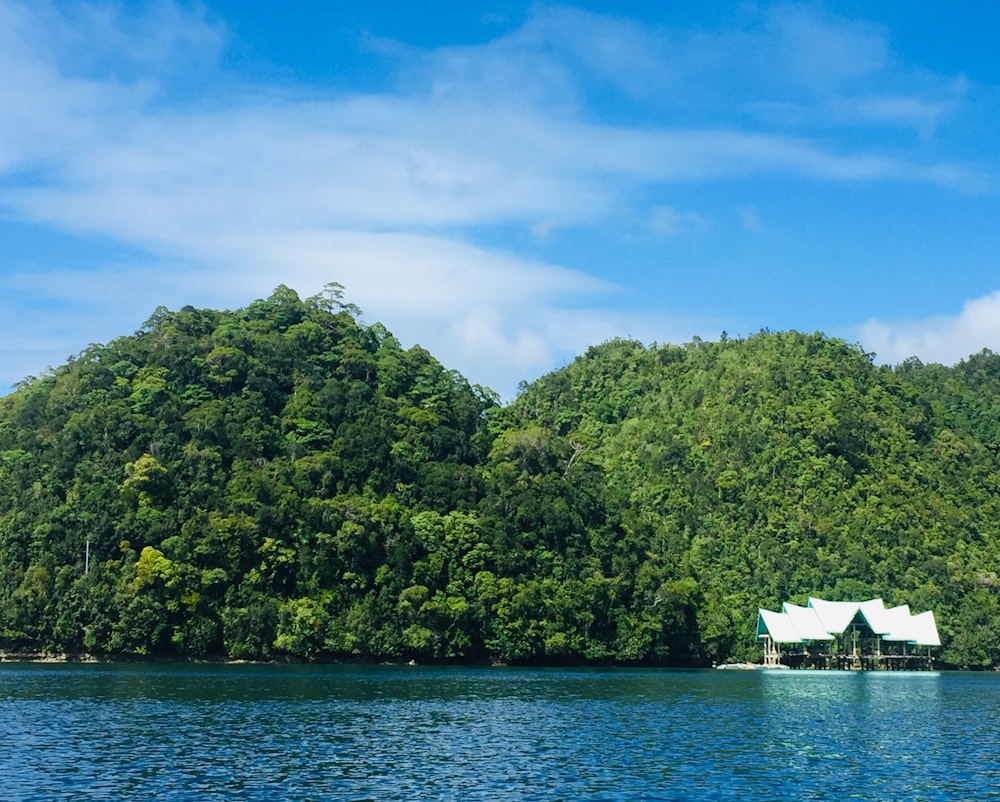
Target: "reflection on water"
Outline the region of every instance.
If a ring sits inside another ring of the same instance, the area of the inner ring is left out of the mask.
[[[4,798],[30,800],[278,800],[363,799],[547,800],[864,799],[893,800],[998,799],[1000,754],[994,734],[1000,721],[1000,677],[986,675],[875,673],[598,670],[593,671],[384,667],[117,665],[0,665],[0,773]]]

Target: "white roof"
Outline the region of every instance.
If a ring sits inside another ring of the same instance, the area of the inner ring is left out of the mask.
[[[757,638],[769,636],[777,643],[796,643],[819,640],[831,640],[846,630],[860,613],[872,631],[886,641],[903,641],[917,645],[940,646],[940,641],[932,611],[913,615],[906,604],[887,609],[880,598],[859,602],[831,602],[809,596],[807,607],[787,603],[783,604],[781,613],[759,610],[757,630]]]
[[[916,636],[912,642],[918,645],[933,646],[940,646],[941,644],[934,617],[933,612],[927,611],[913,616],[911,620],[911,625]]]
[[[901,606],[873,611],[870,615],[866,613],[866,619],[874,632],[881,635],[884,640],[899,641],[913,641],[913,617],[910,612],[908,605]]]
[[[858,612],[859,602],[831,602],[809,596],[808,607],[815,609],[824,626],[828,632],[839,634],[846,630]]]
[[[759,639],[762,635],[769,635],[776,643],[801,643],[803,639],[796,629],[790,617],[785,613],[779,613],[761,609],[759,613],[757,631]]]
[[[787,615],[795,629],[799,634],[801,640],[831,640],[835,637],[825,628],[816,611],[812,608],[795,605],[785,602],[783,606],[783,613]]]

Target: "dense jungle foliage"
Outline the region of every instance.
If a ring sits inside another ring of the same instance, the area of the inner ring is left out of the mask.
[[[159,309],[137,334],[94,347],[0,400],[0,649],[110,655],[489,660],[554,663],[588,661],[693,665],[758,656],[755,610],[816,595],[832,599],[882,597],[888,603],[935,611],[944,644],[939,657],[955,667],[1000,664],[1000,463],[1000,356],[985,351],[951,368],[909,360],[896,368],[878,367],[860,348],[820,335],[763,332],[750,338],[647,347],[625,339],[608,342],[527,386],[507,408],[418,347],[405,350],[381,324],[363,325],[337,284],[321,295],[304,300],[285,287],[239,311]]]

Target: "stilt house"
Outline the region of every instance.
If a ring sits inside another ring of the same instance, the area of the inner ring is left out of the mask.
[[[874,669],[922,669],[932,667],[931,648],[941,645],[933,612],[912,613],[907,605],[886,608],[881,598],[861,602],[845,601],[833,602],[811,597],[806,607],[785,602],[780,613],[759,609],[757,625],[757,638],[765,643],[764,665],[789,665],[793,667]]]

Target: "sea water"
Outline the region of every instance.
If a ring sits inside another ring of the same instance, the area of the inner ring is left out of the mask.
[[[1000,800],[1000,674],[813,671],[757,672],[354,666],[128,664],[7,664],[0,664],[0,800],[614,800]]]

